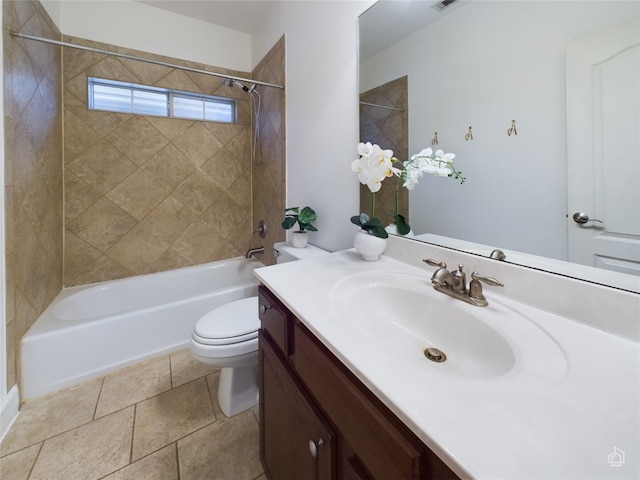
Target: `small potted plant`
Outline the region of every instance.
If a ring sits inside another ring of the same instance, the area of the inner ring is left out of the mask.
[[[297,222],[299,229],[292,232],[291,242],[294,247],[303,248],[308,244],[308,231],[317,231],[317,228],[312,224],[316,219],[316,212],[308,206],[306,206],[300,210],[300,207],[290,207],[285,209],[285,217],[281,225],[285,229],[292,229]]]

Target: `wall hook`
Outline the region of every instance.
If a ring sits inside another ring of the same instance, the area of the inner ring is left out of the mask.
[[[469,125],[468,132],[465,136],[465,140],[467,141],[469,140],[473,140],[472,127],[470,126]]]
[[[516,125],[516,121],[514,120],[512,120],[511,126],[507,131],[508,136],[511,136],[512,134],[517,135]]]
[[[434,145],[438,145],[438,133],[436,132],[435,131],[433,139],[431,140],[431,144]]]

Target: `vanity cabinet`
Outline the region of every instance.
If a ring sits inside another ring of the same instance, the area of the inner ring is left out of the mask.
[[[259,341],[260,415],[260,454],[267,478],[272,480],[295,479],[381,479],[454,479],[459,478],[376,397],[264,286],[259,286],[259,297],[261,328]]]

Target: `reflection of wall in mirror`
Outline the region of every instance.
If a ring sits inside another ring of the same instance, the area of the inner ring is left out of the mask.
[[[401,42],[360,64],[360,90],[365,91],[401,75],[408,75],[409,103],[409,153],[414,153],[429,145],[434,132],[438,131],[439,145],[444,151],[456,153],[456,164],[467,178],[463,186],[450,179],[425,176],[410,195],[411,223],[416,233],[429,232],[563,260],[567,258],[567,216],[565,49],[568,42],[587,34],[628,20],[638,15],[638,2],[593,1],[559,2],[520,2],[484,1],[469,3]],[[517,122],[517,135],[506,135],[513,119]],[[470,125],[473,129],[473,140],[464,140]]]
[[[393,150],[395,157],[402,161],[407,160],[408,145],[407,80],[405,76],[381,85],[360,95],[360,141],[378,144],[381,148]],[[376,193],[376,209],[375,216],[381,220],[386,225],[392,222],[395,214],[396,188],[398,179],[394,177],[385,179],[382,183],[381,189]],[[366,185],[360,185],[360,211],[371,215],[372,195]],[[408,196],[406,189],[398,189],[398,213],[406,217],[409,215]]]

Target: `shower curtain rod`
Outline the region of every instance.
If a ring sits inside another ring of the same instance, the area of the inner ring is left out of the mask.
[[[96,48],[83,46],[61,41],[15,32],[8,32],[11,36],[60,46],[73,48],[81,50],[123,58],[131,60],[149,63],[168,67],[222,78],[226,78],[234,80],[247,82],[253,84],[276,88],[284,89],[284,86],[241,77],[232,76],[174,64],[135,56],[121,53],[113,52]]]
[[[360,101],[359,103],[362,105],[386,109],[397,111],[404,112],[404,109],[376,104]]]

